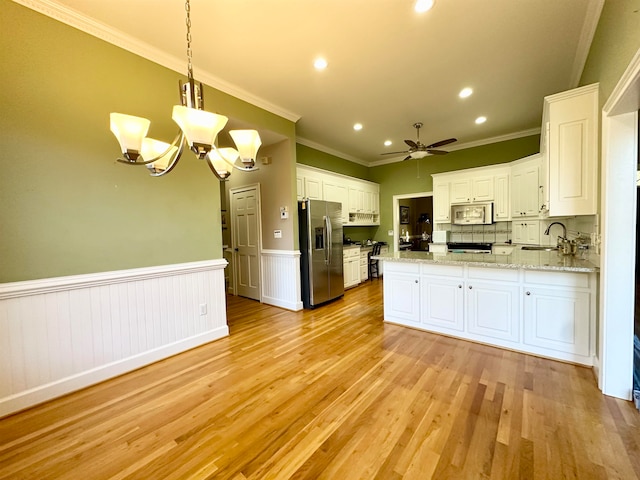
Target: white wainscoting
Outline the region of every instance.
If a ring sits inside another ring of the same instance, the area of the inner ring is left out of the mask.
[[[0,417],[99,382],[228,335],[226,312],[224,269],[227,263],[224,259],[12,283],[0,284]]]
[[[303,306],[301,298],[300,275],[300,251],[271,250],[261,250],[262,265],[262,302],[268,304],[295,311],[302,310]]]

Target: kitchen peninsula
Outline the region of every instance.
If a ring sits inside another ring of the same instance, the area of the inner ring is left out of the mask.
[[[408,252],[396,252],[378,256],[383,261],[384,275],[384,321],[541,356],[592,366],[595,353],[596,300],[598,267],[588,260],[562,255],[555,251],[527,251],[517,248],[509,255]]]

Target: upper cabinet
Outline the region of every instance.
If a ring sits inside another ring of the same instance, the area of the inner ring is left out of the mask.
[[[541,209],[540,192],[541,188],[540,181],[540,169],[541,157],[539,153],[512,163],[511,172],[511,215],[513,220],[523,217],[538,217]]]
[[[541,141],[541,152],[543,159],[544,200],[549,216],[562,216],[589,215],[597,213],[597,157],[598,135],[598,83],[546,97],[544,101],[543,122]]]
[[[379,184],[322,170],[316,168],[298,165],[296,177],[297,181],[297,200],[304,198],[316,199],[340,202],[342,206],[342,217],[343,225],[379,225]]]
[[[462,174],[451,179],[450,190],[450,204],[464,203],[483,202],[492,201],[494,198],[494,177],[490,175],[482,176],[468,176],[468,174]]]

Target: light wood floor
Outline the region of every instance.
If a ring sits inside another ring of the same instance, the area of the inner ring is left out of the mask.
[[[631,479],[640,477],[640,416],[629,403],[600,395],[590,369],[533,357],[382,323],[382,280],[376,280],[348,291],[344,298],[314,311],[290,312],[233,296],[228,299],[231,336],[129,374],[7,418],[0,420],[0,478],[5,479],[335,479],[517,479],[606,478]]]

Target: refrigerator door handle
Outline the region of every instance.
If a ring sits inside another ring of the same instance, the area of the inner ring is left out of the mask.
[[[326,244],[328,248],[328,259],[327,264],[331,264],[332,258],[332,231],[331,218],[328,216],[326,216],[325,219],[327,227],[327,242]]]
[[[325,264],[329,264],[329,251],[327,243],[327,240],[329,231],[328,220],[326,214],[324,217],[323,215],[323,219],[324,227],[323,225],[324,246],[323,244],[324,250],[324,258]]]

